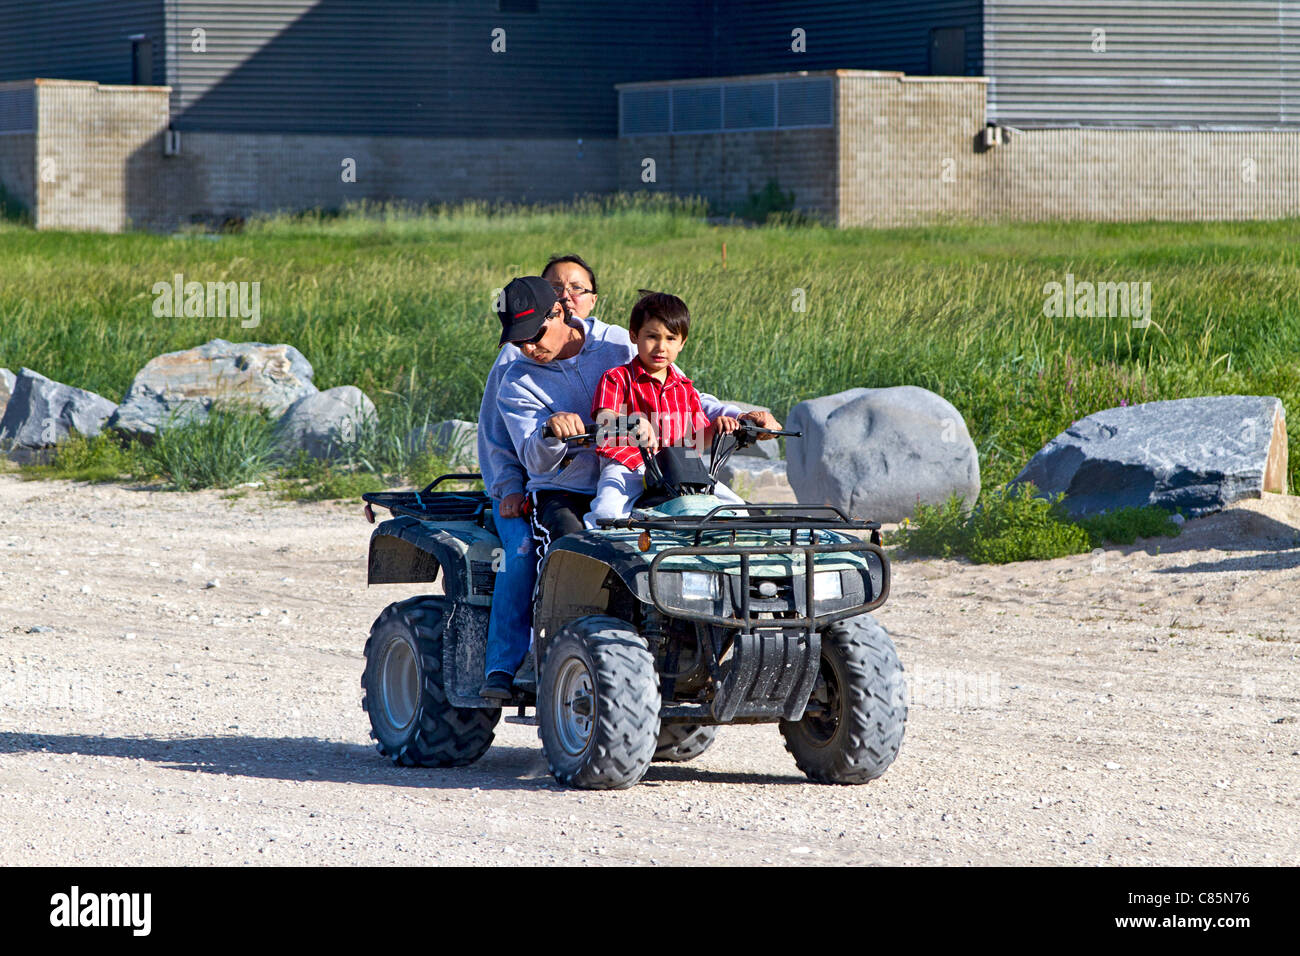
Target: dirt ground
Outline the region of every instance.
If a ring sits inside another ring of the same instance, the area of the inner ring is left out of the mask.
[[[239,498],[24,480],[5,473],[0,487],[0,864],[606,864],[1300,864],[1300,499],[1271,496],[1188,524],[1182,536],[1055,561],[992,567],[949,561],[896,561],[893,596],[876,616],[894,637],[909,678],[911,709],[901,756],[884,777],[864,787],[811,785],[796,769],[775,726],[725,727],[713,748],[692,763],[653,766],[643,784],[624,792],[560,790],[547,772],[534,727],[502,722],[488,755],[468,769],[396,769],[372,750],[359,684],[368,625],[387,604],[415,593],[408,586],[365,587],[366,524],[357,505],[286,503],[254,490]]]

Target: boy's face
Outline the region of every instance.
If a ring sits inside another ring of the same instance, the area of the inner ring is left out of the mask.
[[[646,369],[652,372],[660,371],[675,361],[685,342],[685,338],[670,331],[664,323],[657,319],[646,319],[638,333],[629,333],[629,338],[637,347],[639,360]]]

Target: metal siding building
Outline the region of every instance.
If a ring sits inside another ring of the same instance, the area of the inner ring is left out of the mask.
[[[990,77],[989,118],[1008,125],[1027,127],[1089,126],[1251,128],[1300,126],[1300,0],[1167,0],[1159,3],[1116,0],[984,0],[985,72]]]
[[[0,0],[0,81],[45,77],[95,81],[106,84],[131,84],[133,80],[132,36],[144,34],[151,42],[151,65],[149,83],[161,85],[165,82],[164,0]]]

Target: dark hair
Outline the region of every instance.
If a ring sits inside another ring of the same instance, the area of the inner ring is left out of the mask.
[[[629,331],[637,335],[646,321],[654,319],[662,322],[670,332],[684,339],[688,336],[690,320],[689,312],[683,300],[674,295],[646,290],[640,290],[641,297],[633,307],[629,320]]]
[[[555,255],[551,257],[539,274],[543,276],[554,266],[563,263],[574,263],[586,271],[591,283],[591,292],[598,295],[597,280],[593,270],[583,258],[575,254]]]

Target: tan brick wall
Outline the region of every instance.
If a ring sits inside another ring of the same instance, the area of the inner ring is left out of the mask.
[[[587,140],[579,147],[575,140],[510,140],[280,134],[183,133],[175,186],[178,205],[188,215],[206,218],[248,214],[260,210],[330,208],[365,200],[437,203],[479,199],[526,202],[566,201],[578,194],[611,192],[614,188],[615,139]],[[356,182],[343,182],[343,160],[355,160]]]
[[[837,223],[843,226],[869,225],[886,226],[947,218],[970,218],[979,212],[981,193],[981,155],[975,153],[975,138],[984,124],[985,84],[982,79],[930,78],[852,74],[846,71],[838,77],[837,115],[839,137],[840,185]]]
[[[104,86],[86,81],[37,80],[36,196],[35,215],[37,228],[119,231],[130,226],[153,226],[171,216],[167,185],[167,158],[163,156],[163,136],[169,117],[169,87]]]
[[[772,130],[708,134],[651,135],[622,138],[619,143],[617,184],[624,191],[652,190],[704,197],[721,208],[735,207],[775,178],[783,191],[795,193],[795,207],[833,220],[836,202],[835,129]],[[653,159],[655,182],[643,182],[644,160]]]

